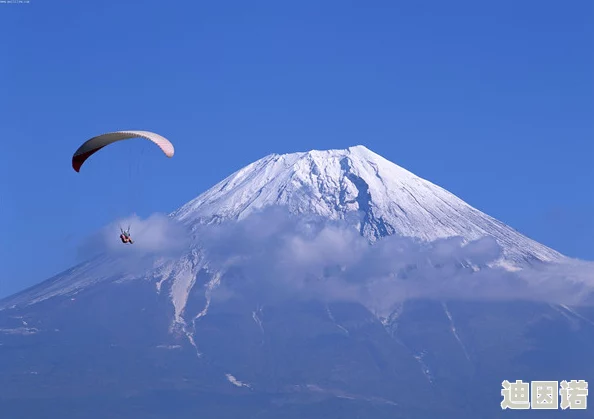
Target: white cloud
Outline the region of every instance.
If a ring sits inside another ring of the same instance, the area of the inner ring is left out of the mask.
[[[385,238],[371,245],[352,227],[340,222],[326,222],[316,217],[293,217],[278,209],[271,209],[253,215],[241,221],[200,228],[197,233],[209,259],[211,268],[228,271],[222,282],[219,298],[233,296],[243,298],[254,296],[261,300],[268,298],[313,298],[331,301],[336,300],[358,301],[376,312],[389,312],[394,304],[409,298],[489,299],[526,299],[573,304],[588,300],[594,281],[592,263],[578,262],[560,265],[546,264],[517,272],[485,266],[501,257],[501,248],[494,239],[487,237],[466,244],[458,236],[425,244],[409,238],[394,236]],[[481,266],[477,272],[472,266]]]
[[[145,219],[134,216],[119,220],[104,228],[88,240],[82,251],[85,258],[102,252],[121,257],[122,267],[127,273],[142,273],[151,266],[155,257],[178,258],[195,245],[203,249],[208,260],[209,269],[226,272],[219,288],[213,295],[214,300],[233,298],[255,298],[260,301],[297,298],[330,301],[356,301],[378,313],[388,313],[394,305],[408,298],[463,299],[525,299],[570,304],[594,302],[592,296],[594,263],[573,261],[565,264],[544,264],[517,272],[510,272],[500,268],[487,268],[487,264],[501,257],[501,248],[493,238],[486,237],[467,244],[458,236],[427,243],[409,238],[389,236],[371,245],[346,221],[330,221],[314,216],[293,216],[283,209],[271,208],[238,221],[199,227],[192,232],[193,240],[185,228],[164,215],[156,213]],[[119,225],[125,228],[130,224],[134,245],[123,245],[119,239]],[[476,265],[482,268],[475,272]]]
[[[189,246],[189,236],[184,228],[164,214],[155,213],[144,220],[136,215],[114,221],[87,239],[80,249],[81,255],[86,258],[92,255],[103,253],[111,254],[116,256],[121,255],[131,256],[136,258],[148,256],[155,256],[172,257],[179,256]],[[130,226],[130,234],[134,242],[133,244],[123,244],[120,239],[120,228],[126,229]]]

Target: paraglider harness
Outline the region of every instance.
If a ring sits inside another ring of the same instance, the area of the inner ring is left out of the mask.
[[[123,230],[120,226],[121,233],[120,236],[119,236],[122,242],[122,243],[126,244],[127,243],[132,244],[134,243],[130,236],[129,229],[130,231],[130,226],[128,226],[127,230]]]

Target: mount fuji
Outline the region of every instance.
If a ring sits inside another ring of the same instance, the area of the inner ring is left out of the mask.
[[[590,290],[581,279],[592,271],[590,263],[573,260],[531,239],[473,207],[442,188],[407,171],[360,145],[346,149],[269,155],[241,169],[164,218],[146,222],[133,247],[105,245],[100,254],[63,273],[0,302],[0,408],[11,417],[144,417],[293,418],[429,418],[500,417],[500,382],[518,379],[565,380],[594,378],[594,368],[586,361],[594,347],[594,311],[588,304],[574,305],[526,296],[537,294],[542,285],[569,286],[569,291],[555,288],[554,297],[565,292],[590,298]],[[483,285],[490,295],[516,284],[524,293],[495,299],[473,299]],[[165,228],[180,235],[174,246],[158,232]],[[443,291],[450,282],[465,292],[463,299]],[[565,345],[572,345],[572,357],[562,357]]]

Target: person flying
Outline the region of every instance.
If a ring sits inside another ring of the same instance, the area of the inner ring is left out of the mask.
[[[120,238],[122,242],[122,243],[127,244],[127,243],[132,244],[134,243],[130,235],[129,230],[130,229],[126,230],[121,229],[121,233]]]
[[[145,131],[129,130],[131,131],[118,131],[106,133],[92,138],[83,143],[75,152],[72,157],[72,167],[76,172],[80,172],[82,166],[90,157],[103,148],[119,141],[140,138],[147,140],[158,146],[165,155],[169,158],[173,157],[175,151],[172,143],[164,137],[153,132]],[[129,227],[125,231],[120,227],[121,233],[119,237],[124,244],[134,244],[129,232]]]

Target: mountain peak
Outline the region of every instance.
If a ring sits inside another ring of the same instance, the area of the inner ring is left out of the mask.
[[[313,214],[333,220],[357,219],[354,225],[370,241],[394,234],[430,241],[459,235],[468,241],[487,236],[493,236],[503,248],[506,259],[521,263],[538,260],[549,261],[563,258],[559,253],[527,238],[504,224],[471,206],[446,190],[404,169],[361,145],[357,145],[341,150],[317,150],[285,154],[271,154],[242,168],[174,212],[172,216],[182,222],[192,225],[217,223],[227,220],[242,219],[255,211],[274,206],[284,206],[293,214]]]
[[[241,219],[256,210],[275,205],[289,206],[294,213],[311,213],[337,219],[343,218],[344,213],[351,211],[362,211],[361,206],[368,206],[368,202],[362,202],[364,193],[359,188],[368,189],[373,186],[375,203],[385,199],[389,189],[380,190],[382,179],[380,172],[392,181],[409,181],[416,176],[361,145],[357,145],[344,149],[314,150],[284,154],[270,154],[252,163],[237,171],[173,213],[174,217],[181,221],[208,223],[230,219]]]

